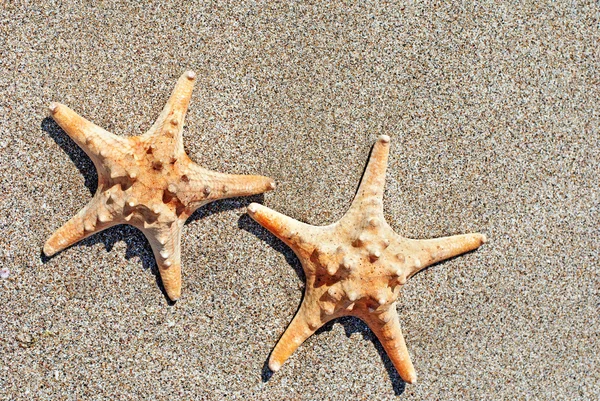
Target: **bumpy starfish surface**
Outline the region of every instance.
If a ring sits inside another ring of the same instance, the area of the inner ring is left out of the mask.
[[[401,331],[395,302],[402,287],[411,276],[430,265],[477,248],[487,240],[483,234],[468,234],[428,240],[414,240],[397,235],[386,222],[383,215],[383,197],[390,138],[383,134],[374,146],[371,157],[356,195],[350,208],[341,220],[328,226],[318,227],[302,223],[256,203],[248,205],[249,215],[288,245],[295,252],[302,264],[307,280],[303,301],[297,313],[272,352],[269,361],[269,368],[275,372],[303,342],[325,323],[340,316],[353,315],[363,320],[377,336],[403,380],[409,383],[416,382],[416,375]]]
[[[62,104],[52,103],[49,108],[51,116],[62,128],[90,157],[98,172],[98,187],[94,198],[76,215],[50,237],[43,248],[45,255],[50,256],[88,236],[118,224],[130,224],[140,229],[146,236],[152,247],[166,293],[171,300],[178,300],[181,290],[180,242],[183,224],[197,208],[217,199],[257,194],[276,188],[273,180],[267,177],[223,174],[205,169],[194,163],[185,153],[182,138],[182,131],[185,114],[188,108],[196,75],[190,70],[180,77],[164,109],[150,130],[142,136],[126,137],[116,136],[93,124]]]

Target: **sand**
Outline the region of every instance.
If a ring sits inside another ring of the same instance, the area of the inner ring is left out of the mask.
[[[172,4],[57,2],[0,2],[0,268],[10,269],[8,278],[0,278],[0,400],[276,399],[430,399],[597,399],[600,395],[600,250],[600,189],[600,84],[598,9],[594,2],[453,4],[305,2]],[[304,276],[293,253],[245,214],[245,207],[254,200],[309,224],[326,225],[340,218],[353,198],[371,147],[379,133],[393,137],[384,203],[386,220],[399,234],[420,239],[470,232],[484,232],[491,241],[474,252],[428,268],[408,281],[398,306],[405,337],[420,381],[405,387],[370,330],[356,318],[338,319],[304,343],[275,375],[266,368],[266,359],[301,302]],[[269,175],[278,181],[278,189],[263,196],[219,201],[200,209],[186,224],[182,240],[183,296],[172,306],[160,290],[151,249],[140,231],[121,225],[93,236],[49,259],[40,256],[44,240],[90,200],[97,176],[91,161],[46,114],[48,103],[58,100],[113,133],[126,136],[144,133],[158,115],[180,73],[193,68],[199,74],[184,132],[185,149],[196,163],[222,172]]]

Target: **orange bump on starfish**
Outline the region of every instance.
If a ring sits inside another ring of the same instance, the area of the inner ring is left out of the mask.
[[[123,137],[116,136],[93,124],[62,104],[52,103],[49,107],[50,114],[61,127],[91,158],[98,172],[98,186],[95,196],[84,208],[49,238],[42,251],[49,257],[86,237],[117,224],[130,224],[140,229],[151,244],[165,290],[170,300],[177,300],[181,293],[180,241],[183,226],[187,218],[198,208],[214,200],[261,193],[275,188],[275,182],[267,177],[223,174],[205,169],[194,163],[184,151],[182,136],[184,118],[189,105],[196,76],[193,71],[189,71],[180,77],[164,109],[148,132],[141,136]]]
[[[416,374],[403,337],[396,308],[396,301],[402,287],[411,276],[430,265],[475,249],[487,241],[483,234],[468,234],[428,240],[417,240],[405,238],[396,234],[386,222],[383,215],[383,197],[390,138],[383,134],[375,144],[360,186],[350,208],[340,221],[330,225],[321,227],[305,224],[258,204],[250,204],[247,209],[250,216],[284,242],[295,252],[302,264],[307,280],[303,301],[297,313],[272,352],[269,361],[269,368],[275,372],[303,342],[325,323],[338,317],[352,315],[362,319],[375,333],[403,380],[409,383],[416,383]]]

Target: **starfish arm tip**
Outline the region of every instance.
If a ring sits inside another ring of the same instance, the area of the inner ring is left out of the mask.
[[[391,138],[387,135],[382,134],[378,138],[373,147],[366,167],[358,189],[349,212],[352,210],[362,210],[362,205],[366,202],[373,203],[373,205],[379,204],[378,208],[381,208],[381,202],[383,198],[385,183],[385,178],[390,148],[390,144]]]
[[[257,212],[260,205],[256,203],[252,203],[247,207],[247,211],[251,216]]]
[[[381,141],[383,143],[389,143],[391,140],[390,136],[383,134],[379,136],[379,141]]]
[[[272,178],[264,176],[250,176],[248,179],[251,185],[251,193],[261,193],[273,190],[276,188],[276,183]]]
[[[45,256],[49,257],[53,256],[57,252],[55,248],[48,243],[50,242],[46,242],[43,247],[43,252]]]
[[[173,221],[167,221],[141,229],[150,244],[152,248],[164,292],[171,301],[176,301],[181,297],[182,279],[181,258],[180,254],[181,250],[181,240],[182,228],[185,220],[183,218]]]
[[[404,381],[409,384],[416,384],[417,382],[417,375],[414,371],[407,374],[406,378],[403,378]]]
[[[247,206],[246,210],[249,216],[260,224],[266,228],[270,227],[277,228],[276,230],[278,233],[283,226],[285,222],[287,222],[289,218],[286,216],[281,215],[277,212],[259,203],[253,202]]]
[[[272,372],[278,372],[281,367],[281,363],[272,359],[270,359],[268,364],[269,368]]]
[[[183,152],[182,134],[182,126],[191,100],[193,88],[197,74],[191,70],[187,70],[179,78],[168,100],[161,113],[152,126],[142,137],[147,139],[156,135],[164,135],[175,138],[176,148],[175,153],[180,154]]]
[[[224,174],[205,170],[196,165],[192,165],[192,168],[186,174],[192,181],[196,181],[205,188],[203,193],[199,193],[203,201],[207,197],[206,188],[207,179],[211,184],[210,200],[221,199],[244,196],[250,196],[263,193],[275,189],[276,185],[272,178],[259,175],[246,175]]]
[[[475,233],[466,234],[423,240],[416,240],[420,245],[423,252],[421,259],[412,267],[414,274],[428,266],[474,250],[488,242],[488,238],[485,234]]]
[[[244,180],[244,184],[248,187],[239,194],[243,195],[249,195],[267,192],[275,189],[276,185],[275,181],[269,177],[257,175],[258,176],[242,176]]]
[[[56,102],[52,102],[48,107],[48,111],[49,111],[51,115],[53,115],[57,112],[60,105],[60,104]]]
[[[164,290],[170,300],[174,302],[178,301],[181,296],[181,268],[179,264],[168,266],[163,264],[162,269],[159,264],[159,270]]]

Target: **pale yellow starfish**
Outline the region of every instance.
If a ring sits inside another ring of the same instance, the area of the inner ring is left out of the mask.
[[[303,300],[299,310],[272,352],[269,361],[270,370],[276,371],[303,342],[325,323],[340,316],[353,315],[363,320],[377,336],[403,380],[409,383],[416,382],[416,375],[401,330],[395,302],[402,287],[411,276],[430,265],[475,249],[487,241],[483,234],[468,234],[428,240],[417,240],[405,238],[396,234],[383,218],[383,197],[390,138],[382,134],[374,146],[370,160],[352,205],[340,221],[327,226],[317,227],[303,223],[255,203],[248,205],[249,215],[288,245],[295,252],[302,264],[307,281]]]
[[[214,200],[261,193],[275,188],[275,182],[267,177],[223,174],[205,169],[194,163],[185,153],[182,138],[184,119],[190,101],[196,73],[189,71],[180,77],[164,109],[150,130],[142,136],[126,137],[115,136],[78,115],[71,109],[61,104],[53,103],[49,107],[51,115],[62,128],[91,158],[98,172],[98,187],[94,198],[76,215],[50,237],[43,248],[45,255],[50,256],[88,236],[117,224],[129,224],[141,229],[149,241],[154,253],[165,290],[172,301],[180,298],[181,288],[180,242],[183,225],[187,218],[198,208]]]

